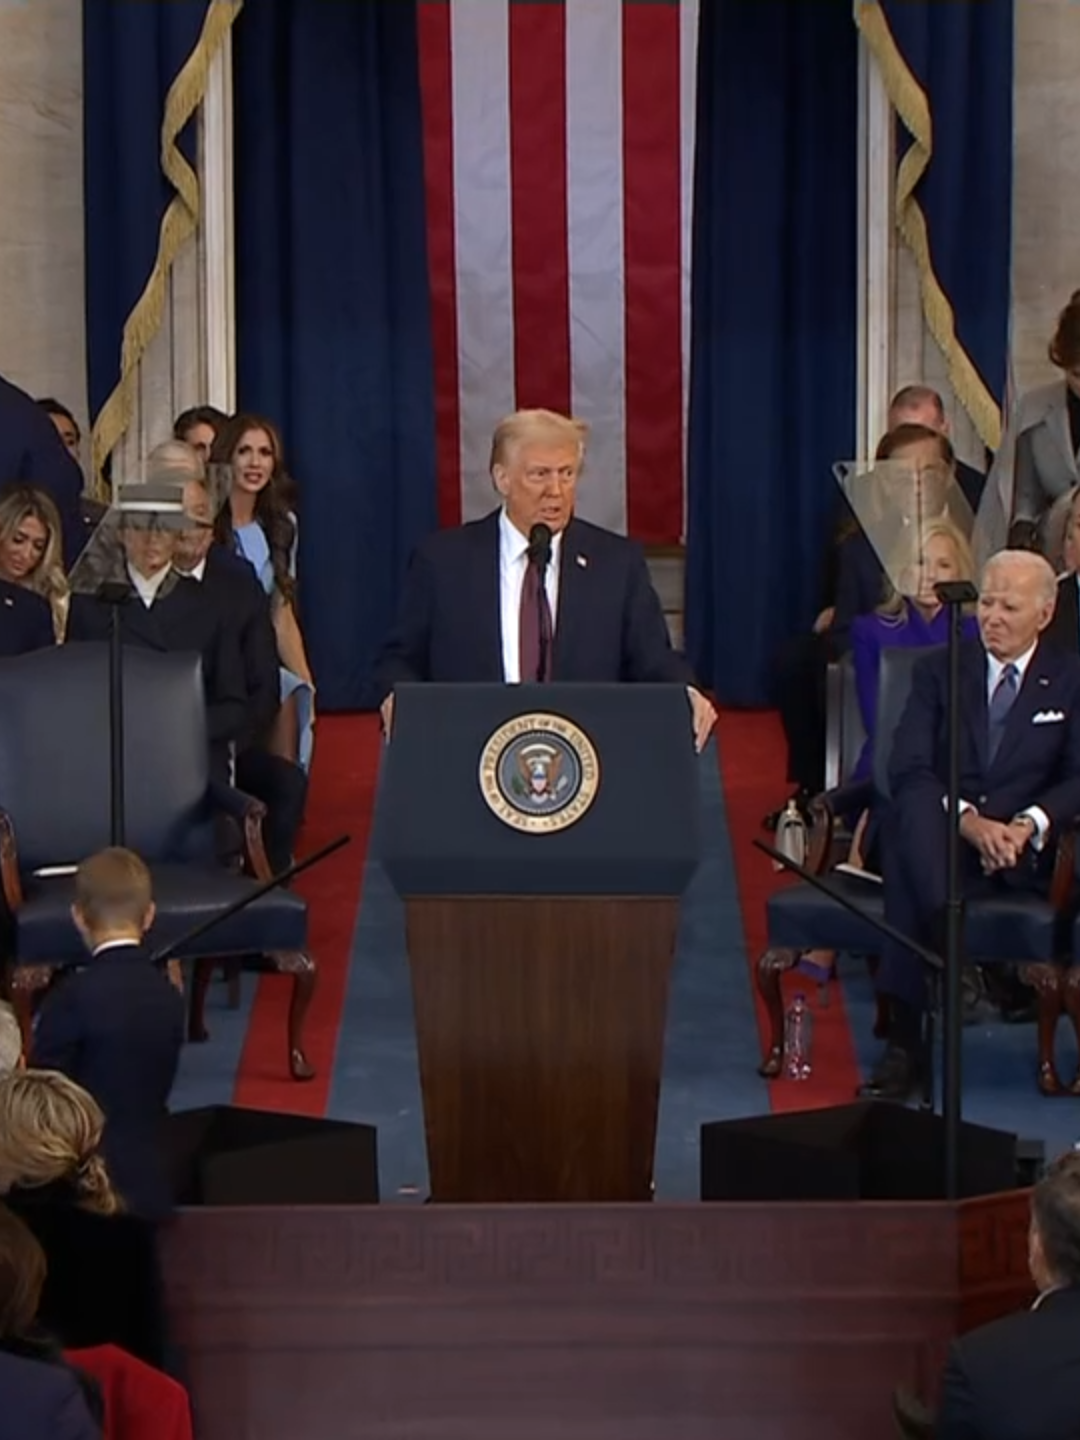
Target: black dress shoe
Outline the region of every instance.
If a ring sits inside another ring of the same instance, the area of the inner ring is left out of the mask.
[[[882,1057],[868,1081],[860,1086],[857,1093],[860,1098],[865,1098],[904,1102],[917,1090],[921,1079],[921,1066],[916,1055],[896,1044],[889,1043]]]

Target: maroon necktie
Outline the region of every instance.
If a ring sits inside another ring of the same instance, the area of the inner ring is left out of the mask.
[[[521,593],[519,625],[520,647],[520,682],[550,681],[552,664],[552,619],[546,591],[538,563],[530,560],[527,566]],[[541,657],[544,665],[541,671]]]

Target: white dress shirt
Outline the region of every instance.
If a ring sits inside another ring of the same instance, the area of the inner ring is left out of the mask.
[[[133,587],[147,609],[152,606],[162,585],[172,569],[170,565],[166,565],[152,576],[146,577],[142,575],[131,566],[128,567],[128,574]]]
[[[1023,684],[1025,674],[1037,647],[1037,641],[1023,654],[1012,661],[1002,662],[987,651],[987,703],[989,707],[1007,665],[1011,664],[1017,672],[1017,693]],[[1030,818],[1036,827],[1031,843],[1035,850],[1041,850],[1046,840],[1050,827],[1050,820],[1041,807],[1032,806],[1021,811],[1017,817],[1024,816]],[[975,808],[969,801],[961,800],[959,806],[961,816],[966,810]]]
[[[520,683],[520,616],[521,594],[528,563],[528,539],[510,521],[504,508],[499,517],[500,579],[500,617],[503,676],[506,683]],[[554,637],[556,624],[562,532],[552,536],[550,560],[545,577],[545,587],[552,620],[552,633]]]

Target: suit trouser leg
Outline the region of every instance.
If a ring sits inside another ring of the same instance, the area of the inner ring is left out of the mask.
[[[882,818],[882,841],[885,918],[889,924],[918,943],[933,949],[946,901],[946,863],[947,817],[939,796],[930,790],[906,795],[889,806]],[[928,1003],[925,964],[911,949],[888,939],[884,940],[876,984],[880,992],[921,1013]]]
[[[267,805],[267,814],[264,826],[264,842],[268,860],[275,873],[287,868],[293,855],[298,834],[303,819],[308,787],[307,776],[303,769],[282,757],[255,748],[239,754],[236,763],[237,787]]]
[[[777,703],[788,747],[788,780],[813,793],[818,793],[824,786],[826,730],[826,673],[831,654],[831,646],[826,636],[812,634],[795,636],[782,647],[777,659],[775,691]]]

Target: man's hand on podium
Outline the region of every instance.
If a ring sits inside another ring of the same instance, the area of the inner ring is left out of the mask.
[[[686,687],[691,707],[695,747],[698,753],[702,751],[716,722],[717,716],[716,709],[705,695],[693,687]]]
[[[394,702],[394,697],[391,692],[382,702],[379,709],[382,730],[384,739],[388,741],[390,738],[392,725]]]

